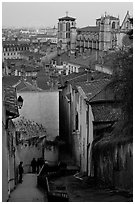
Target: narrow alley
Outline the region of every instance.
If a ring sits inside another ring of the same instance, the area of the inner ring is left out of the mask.
[[[37,178],[36,174],[24,174],[23,180],[22,184],[18,184],[18,186],[16,188],[11,194],[8,202],[42,202],[47,201],[46,192],[44,192],[40,191],[37,187]]]
[[[49,2],[21,2],[21,5],[16,2],[2,2],[2,62],[1,67],[2,91],[2,132],[1,136],[2,142],[2,202],[100,202],[133,202],[133,4],[129,2],[91,2],[85,2],[80,2]],[[62,13],[66,7],[66,14]]]

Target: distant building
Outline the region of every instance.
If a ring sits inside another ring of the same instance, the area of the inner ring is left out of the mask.
[[[127,13],[121,25],[120,26],[120,21],[119,17],[116,17],[108,15],[105,12],[105,15],[100,18],[96,19],[96,26],[88,26],[83,28],[77,29],[76,44],[76,50],[77,50],[82,53],[89,49],[93,49],[102,51],[106,51],[109,49],[114,49],[114,48],[122,46],[123,42],[123,38],[126,34],[126,32],[132,28],[132,24],[130,22],[130,15],[128,11]]]
[[[57,35],[58,30],[55,26],[52,28],[46,28],[46,34],[49,35],[53,35],[51,36],[55,35],[53,36]]]
[[[61,48],[62,49],[67,50],[65,51],[70,50],[73,52],[75,51],[75,47],[76,35],[76,19],[72,17],[69,17],[67,13],[66,16],[61,18],[59,18],[58,27],[58,44]]]
[[[30,46],[30,44],[26,42],[20,42],[16,40],[12,41],[3,41],[2,45],[3,47],[2,60],[4,61],[6,59],[20,59],[22,58],[21,53],[24,51],[28,51]]]

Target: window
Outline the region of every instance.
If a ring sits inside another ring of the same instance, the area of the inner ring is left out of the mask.
[[[115,29],[115,22],[113,22],[112,25],[112,29]]]
[[[70,38],[70,33],[66,33],[66,38]]]
[[[70,31],[70,23],[68,21],[66,24],[66,31]]]
[[[79,124],[78,111],[76,114],[75,120],[76,130],[78,130]]]
[[[86,123],[88,126],[89,120],[89,113],[87,109],[86,114]]]
[[[61,23],[59,24],[60,28],[60,31],[63,31],[63,24]]]

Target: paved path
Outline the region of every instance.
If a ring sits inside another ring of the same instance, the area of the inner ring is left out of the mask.
[[[23,178],[23,182],[22,184],[18,184],[15,190],[11,193],[10,197],[9,202],[47,202],[47,199],[46,192],[43,192],[37,188],[37,176],[34,174],[25,174]]]

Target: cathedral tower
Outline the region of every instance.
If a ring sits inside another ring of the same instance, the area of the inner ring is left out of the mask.
[[[58,25],[58,44],[62,47],[60,48],[66,51],[73,50],[74,50],[75,42],[74,43],[76,36],[76,22],[75,20],[77,19],[68,16],[68,14],[66,11],[66,16],[61,18],[59,18]]]

